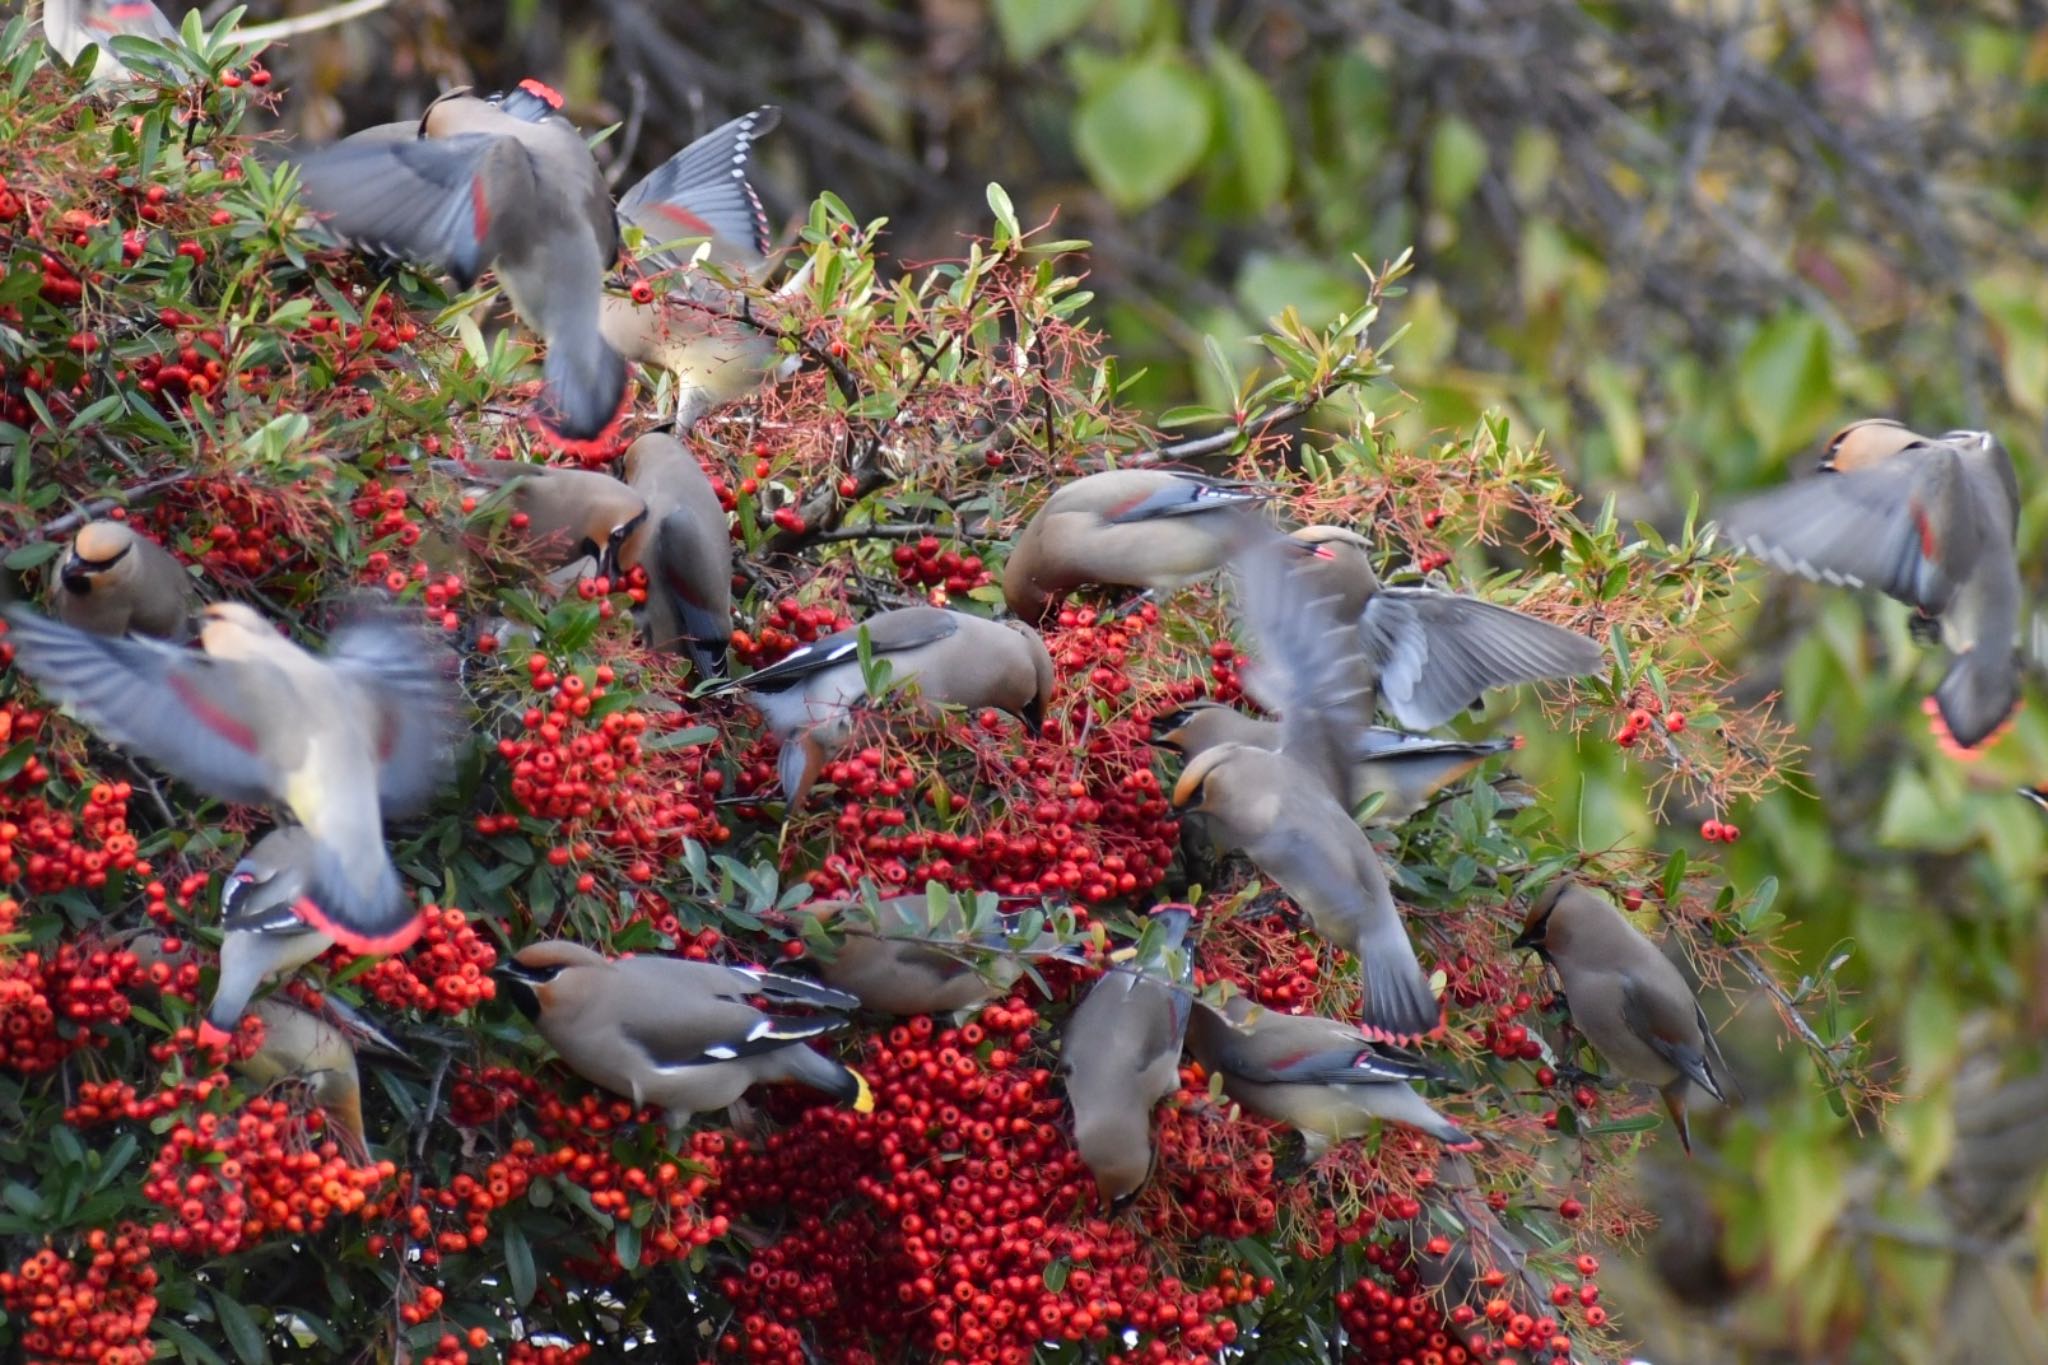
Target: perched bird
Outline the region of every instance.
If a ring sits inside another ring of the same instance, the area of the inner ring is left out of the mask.
[[[758,280],[766,273],[771,242],[767,217],[747,171],[754,141],[778,125],[780,110],[765,105],[731,121],[696,140],[635,185],[619,200],[619,218],[641,231],[640,267],[669,276],[666,291],[640,299],[607,294],[600,309],[604,337],[629,361],[673,374],[676,387],[676,430],[687,432],[704,413],[748,395],[772,374],[795,367],[801,357],[784,354],[776,339],[751,321],[747,299],[691,263],[688,244],[701,241],[705,258],[724,272]]]
[[[287,1077],[303,1077],[310,1083],[314,1100],[327,1112],[352,1152],[359,1158],[368,1151],[360,1100],[360,1076],[355,1050],[346,1034],[335,1024],[282,999],[272,997],[256,1003],[253,1010],[264,1026],[264,1041],[257,1053],[233,1065],[256,1086],[267,1086]]]
[[[641,567],[647,579],[643,631],[650,648],[687,653],[700,673],[710,678],[724,675],[731,630],[732,545],[725,511],[695,457],[674,437],[651,432],[636,439],[624,454],[625,485],[645,502],[646,518],[627,532],[619,550],[620,568]]]
[[[642,493],[616,478],[598,471],[509,460],[434,460],[434,471],[464,483],[474,495],[488,495],[502,489],[514,513],[527,519],[519,534],[551,568],[569,568],[590,559],[600,574],[614,578],[620,570],[623,549],[629,539],[642,532],[649,519],[649,503]]]
[[[1262,504],[1266,496],[1247,486],[1169,470],[1138,469],[1101,472],[1074,480],[1057,489],[1016,539],[1004,569],[1003,590],[1010,612],[1021,620],[1042,625],[1072,590],[1089,585],[1121,586],[1166,592],[1218,570],[1230,556],[1242,531],[1248,509]]]
[[[1574,1026],[1623,1077],[1659,1088],[1686,1152],[1692,1151],[1685,1103],[1688,1084],[1696,1084],[1724,1104],[1727,1068],[1697,1000],[1678,968],[1606,899],[1566,878],[1553,882],[1533,905],[1515,947],[1534,949],[1558,971]]]
[[[974,933],[966,906],[954,904],[935,911],[926,895],[906,895],[875,900],[812,901],[790,913],[810,916],[830,926],[836,937],[829,959],[820,960],[820,975],[831,986],[858,998],[864,1008],[901,1016],[948,1013],[973,1008],[1004,995],[1021,976],[1027,958],[1069,955],[1056,936],[1044,931],[1020,949],[1012,943],[1024,930],[1021,915],[996,915],[985,931]]]
[[[297,908],[312,877],[319,846],[303,828],[287,824],[274,830],[245,853],[223,884],[220,906],[223,934],[216,988],[206,1013],[206,1026],[223,1034],[233,1033],[257,989],[267,980],[283,980],[325,952],[335,941],[302,918]]]
[[[822,1091],[864,1113],[872,1109],[872,1094],[860,1075],[805,1043],[844,1030],[856,998],[797,978],[754,969],[662,957],[607,958],[582,945],[560,940],[530,944],[497,968],[514,1002],[573,1072],[604,1089],[666,1110],[672,1127],[681,1128],[693,1114],[728,1107],[754,1085],[789,1081]],[[766,1013],[747,1002],[752,998],[832,1012],[805,1016]]]
[[[257,612],[237,602],[204,607],[200,654],[149,639],[93,636],[14,607],[6,613],[17,666],[109,742],[154,760],[182,781],[225,800],[273,805],[290,813],[314,843],[310,881],[299,912],[333,939],[358,953],[398,952],[415,938],[421,923],[382,842],[382,819],[419,809],[442,784],[451,766],[452,696],[437,642],[393,617],[365,616],[335,631],[324,659],[283,638]]]
[[[1966,751],[1980,746],[2018,706],[2020,667],[2018,651],[2022,590],[2014,548],[2020,496],[2011,457],[1988,431],[1953,431],[1932,439],[1887,419],[1867,419],[1844,428],[1828,441],[1818,475],[1738,503],[1719,519],[1730,540],[1781,570],[1837,586],[1871,587],[1915,609],[1917,635],[1936,635],[1955,658],[1932,698],[1932,708],[1955,745]]]
[[[1413,1038],[1432,1033],[1439,1023],[1439,1007],[1404,929],[1377,851],[1352,816],[1355,743],[1369,725],[1371,689],[1356,628],[1332,610],[1330,597],[1314,595],[1315,581],[1288,541],[1272,532],[1242,543],[1233,564],[1245,627],[1260,641],[1256,663],[1246,674],[1246,686],[1260,703],[1279,715],[1279,743],[1273,749],[1229,741],[1207,748],[1186,763],[1171,792],[1175,809],[1198,814],[1219,847],[1241,852],[1305,912],[1320,935],[1353,954],[1362,963],[1364,1024],[1386,1037]]]
[[[111,38],[123,35],[145,38],[166,44],[178,41],[178,30],[150,0],[44,0],[43,29],[46,42],[67,66],[75,62],[87,46],[97,44],[98,54],[91,77],[95,83],[121,79],[135,75],[111,50]]]
[[[1518,739],[1466,741],[1415,734],[1381,725],[1354,732],[1347,794],[1357,803],[1377,794],[1382,801],[1364,823],[1371,827],[1396,825],[1421,809],[1435,794],[1495,754],[1518,748]],[[1285,731],[1279,722],[1256,718],[1219,702],[1197,701],[1156,716],[1151,723],[1150,744],[1190,759],[1227,742],[1278,751]]]
[[[434,101],[409,140],[380,128],[311,153],[298,162],[304,200],[341,239],[443,270],[467,289],[488,265],[494,267],[514,309],[547,343],[541,416],[558,437],[574,442],[596,438],[608,428],[624,402],[625,362],[601,334],[599,318],[604,276],[619,254],[619,230],[605,180],[580,131],[557,114],[531,120],[463,89]]]
[[[1181,1046],[1188,1021],[1192,964],[1184,943],[1193,914],[1191,906],[1169,904],[1154,908],[1151,918],[1158,928],[1148,933],[1149,955],[1105,971],[1071,1013],[1060,1039],[1060,1064],[1073,1112],[1076,1148],[1113,1213],[1129,1206],[1149,1178],[1157,1158],[1150,1125],[1153,1108],[1178,1088]]]
[[[1460,712],[1479,703],[1485,690],[1526,682],[1583,676],[1600,669],[1605,654],[1595,640],[1482,599],[1425,587],[1392,587],[1381,584],[1373,565],[1370,544],[1354,532],[1337,526],[1313,525],[1292,532],[1290,538],[1311,566],[1318,591],[1332,596],[1337,614],[1357,622],[1368,663],[1378,686],[1378,702],[1405,728],[1424,731],[1445,724]]]
[[[799,647],[778,661],[742,679],[725,681],[711,689],[713,694],[741,687],[783,744],[778,766],[785,800],[798,805],[825,763],[845,742],[852,728],[853,708],[869,699],[859,656],[859,636],[866,634],[872,658],[889,664],[891,685],[913,680],[923,704],[1001,709],[1019,717],[1034,733],[1042,726],[1055,682],[1051,658],[1035,630],[1016,622],[1001,622],[933,607],[909,607],[880,612],[856,627]]]
[[[67,625],[101,635],[141,634],[169,640],[184,640],[189,634],[193,598],[192,581],[184,566],[167,551],[123,521],[94,520],[79,529],[53,578],[49,601],[54,615]]]
[[[1309,1161],[1318,1160],[1331,1145],[1366,1133],[1376,1119],[1401,1124],[1430,1135],[1454,1150],[1482,1145],[1435,1110],[1412,1086],[1412,1081],[1441,1078],[1432,1067],[1374,1048],[1356,1026],[1317,1016],[1288,1014],[1264,1008],[1245,995],[1233,995],[1220,1009],[1197,1001],[1188,1027],[1187,1049],[1210,1073],[1221,1075],[1224,1093],[1247,1111],[1293,1126],[1303,1135]]]

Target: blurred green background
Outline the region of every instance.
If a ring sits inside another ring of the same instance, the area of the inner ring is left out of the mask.
[[[1093,241],[1094,310],[1148,409],[1230,401],[1204,338],[1243,370],[1256,360],[1247,338],[1284,307],[1317,325],[1365,295],[1361,270],[1414,247],[1419,268],[1393,312],[1395,381],[1374,396],[1413,442],[1502,410],[1523,437],[1541,432],[1590,502],[1675,531],[1690,507],[1788,477],[1843,420],[1884,413],[1924,430],[1990,427],[2021,466],[2023,572],[2035,587],[2048,498],[2048,5],[1524,0],[817,0],[516,0],[500,6],[397,0],[273,55],[294,136],[318,139],[415,111],[447,84],[550,80],[583,126],[620,125],[603,150],[625,182],[745,106],[780,104],[784,126],[759,149],[771,218],[790,223],[819,189],[891,224],[888,250],[908,264],[957,256],[984,222],[986,183],[1004,183],[1025,220]],[[1780,713],[1812,748],[1791,788],[1743,811],[1729,873],[1745,892],[1774,877],[1786,976],[1823,1040],[1858,1048],[1897,1102],[1836,1112],[1766,998],[1717,1002],[1750,1097],[1688,1164],[1659,1153],[1636,1175],[1665,1228],[1609,1268],[1610,1295],[1650,1360],[2047,1360],[2048,1086],[2037,1054],[2048,1025],[2048,938],[2040,911],[2045,822],[2013,789],[2048,777],[2048,730],[2036,704],[1981,763],[1942,757],[1918,711],[1940,662],[1908,641],[1904,609],[1758,578],[1707,649],[1737,665],[1740,703],[1783,692]],[[1579,774],[1545,793],[1584,845],[1695,846],[1699,812],[1659,808],[1617,751],[1539,738],[1531,769]],[[252,20],[320,8],[257,5]]]

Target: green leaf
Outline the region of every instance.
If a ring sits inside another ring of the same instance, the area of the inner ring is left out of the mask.
[[[1085,23],[1095,8],[1094,0],[993,0],[994,17],[1005,47],[1014,61],[1021,63],[1033,60],[1062,39],[1072,35]]]
[[[696,726],[660,732],[641,744],[642,752],[656,752],[693,747],[709,742],[717,737],[717,731],[711,726]]]
[[[246,1308],[237,1300],[218,1290],[211,1290],[210,1294],[219,1323],[230,1346],[245,1365],[261,1365],[269,1360],[269,1353],[262,1333]]]
[[[1164,197],[1192,171],[1208,145],[1212,115],[1208,89],[1198,76],[1172,58],[1156,57],[1134,61],[1100,84],[1084,98],[1073,122],[1075,151],[1095,182],[1118,208],[1128,211],[1144,208]]]
[[[6,556],[3,562],[6,569],[19,572],[34,569],[56,557],[62,547],[58,541],[35,541],[16,548]]]
[[[1774,461],[1810,438],[1836,405],[1827,333],[1820,321],[1810,314],[1795,311],[1781,314],[1760,328],[1740,359],[1737,380],[1737,399],[1742,415],[1766,457]]]
[[[619,1225],[616,1232],[615,1241],[618,1258],[622,1267],[629,1272],[637,1268],[641,1254],[642,1237],[640,1228],[627,1221]]]
[[[1848,1196],[1843,1182],[1848,1165],[1820,1133],[1779,1131],[1763,1153],[1759,1178],[1773,1275],[1780,1285],[1794,1284],[1831,1229]]]
[[[1042,1276],[1045,1287],[1050,1293],[1057,1294],[1062,1292],[1067,1282],[1072,1269],[1071,1262],[1062,1257],[1049,1262],[1043,1272]]]
[[[1219,45],[1212,50],[1208,63],[1222,98],[1222,113],[1237,180],[1253,212],[1263,212],[1278,202],[1290,179],[1292,146],[1281,105],[1263,78],[1226,47]]]
[[[1000,229],[996,238],[996,247],[1001,248],[1013,243],[1023,235],[1011,198],[999,183],[990,182],[986,189],[986,199]]]
[[[515,1303],[523,1307],[531,1301],[536,1290],[537,1278],[531,1247],[523,1232],[516,1223],[507,1223],[504,1238],[507,1271]]]
[[[1432,205],[1445,212],[1455,211],[1476,188],[1488,168],[1490,157],[1486,140],[1474,126],[1462,118],[1453,115],[1441,119],[1436,125],[1429,150],[1429,192]]]

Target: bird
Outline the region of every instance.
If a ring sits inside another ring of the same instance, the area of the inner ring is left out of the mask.
[[[1722,1104],[1728,1103],[1728,1070],[1701,1008],[1679,969],[1608,900],[1568,878],[1559,878],[1534,901],[1514,947],[1534,950],[1557,970],[1573,1025],[1622,1077],[1658,1088],[1687,1154],[1692,1148],[1686,1109],[1688,1085],[1697,1085]]]
[[[819,957],[819,974],[828,985],[858,998],[864,1008],[901,1017],[969,1010],[1006,994],[1022,974],[1028,957],[1059,957],[1085,961],[1079,952],[1061,944],[1057,935],[1043,929],[1020,947],[1015,942],[1025,931],[1024,915],[990,915],[978,932],[972,899],[935,906],[926,894],[881,898],[806,902],[790,913],[808,916],[829,927],[835,937],[827,956]]]
[[[2048,783],[2036,786],[2022,786],[2017,789],[2018,794],[2026,798],[2044,811],[2048,811]]]
[[[362,611],[332,634],[325,657],[316,656],[279,635],[270,622],[242,602],[220,602],[202,608],[201,653],[139,637],[113,638],[84,633],[18,607],[5,612],[17,667],[108,742],[150,759],[187,784],[218,798],[286,810],[314,843],[310,881],[298,909],[309,922],[355,953],[391,953],[407,947],[420,930],[420,914],[407,896],[382,840],[383,819],[423,808],[452,769],[453,701],[442,649],[423,632],[386,613]]]
[[[47,43],[66,65],[74,63],[88,45],[98,45],[98,54],[90,79],[96,83],[127,78],[137,74],[111,52],[111,38],[126,35],[167,43],[178,42],[179,32],[151,0],[44,0],[43,29]]]
[[[1145,955],[1104,971],[1071,1013],[1060,1038],[1060,1062],[1073,1115],[1076,1147],[1111,1212],[1120,1212],[1135,1200],[1157,1163],[1150,1116],[1157,1104],[1180,1088],[1179,1063],[1191,998],[1186,987],[1193,967],[1184,939],[1195,915],[1192,906],[1165,903],[1151,911],[1149,930],[1139,944]]]
[[[515,514],[527,518],[519,534],[551,569],[583,569],[587,559],[600,575],[613,579],[620,573],[623,546],[649,522],[649,503],[642,493],[611,475],[595,470],[500,459],[435,461],[431,465],[436,472],[463,483],[472,495],[488,496],[501,490]]]
[[[1057,489],[1017,537],[1004,567],[1003,592],[1009,611],[1020,620],[1043,626],[1071,591],[1089,585],[1124,586],[1154,592],[1169,591],[1218,570],[1232,553],[1248,510],[1266,502],[1265,495],[1249,486],[1178,471],[1135,469],[1100,472],[1074,480]]]
[[[335,941],[301,917],[297,907],[306,894],[318,854],[318,845],[301,826],[281,825],[249,849],[222,884],[220,906],[223,935],[216,986],[205,1017],[205,1028],[224,1035],[233,1033],[257,989],[267,980],[283,980],[324,953]]]
[[[256,1086],[268,1086],[287,1077],[303,1077],[309,1082],[314,1099],[338,1126],[348,1149],[359,1158],[368,1152],[360,1099],[360,1074],[354,1048],[345,1032],[331,1021],[274,996],[256,1003],[253,1010],[264,1026],[264,1042],[253,1055],[232,1065]]]
[[[766,274],[771,243],[767,218],[747,170],[754,142],[779,124],[780,110],[766,105],[728,122],[688,145],[632,187],[619,201],[619,218],[640,231],[639,269],[666,279],[664,292],[637,291],[631,298],[608,291],[601,305],[601,326],[606,339],[629,361],[673,374],[676,394],[675,430],[687,433],[704,413],[746,396],[771,376],[794,370],[801,356],[785,354],[777,339],[751,319],[749,300],[675,249],[693,239],[720,274],[758,280]]]
[[[1520,747],[1516,738],[1475,741],[1440,738],[1377,725],[1355,732],[1346,791],[1357,803],[1377,794],[1382,800],[1362,823],[1371,828],[1398,824],[1424,807],[1434,795],[1490,757]],[[1227,742],[1278,751],[1285,728],[1278,722],[1254,717],[1227,705],[1211,701],[1196,701],[1156,715],[1151,721],[1149,744],[1189,759]]]
[[[640,567],[647,579],[643,631],[651,649],[686,653],[699,673],[707,677],[724,676],[731,630],[732,546],[725,510],[695,457],[674,436],[650,432],[634,440],[623,456],[624,483],[645,504],[646,517],[626,533],[619,550],[620,568]]]
[[[1932,439],[1887,418],[1851,423],[1828,440],[1816,475],[1734,504],[1717,520],[1730,541],[1778,569],[1830,585],[1874,589],[1914,609],[1915,635],[1938,638],[1954,658],[1929,703],[1947,738],[1964,753],[1982,747],[2019,704],[2021,592],[2015,545],[2020,497],[2012,458],[1990,432],[1957,430]]]
[[[606,1090],[667,1111],[669,1125],[679,1130],[696,1113],[726,1108],[757,1084],[791,1081],[824,1092],[864,1113],[873,1109],[873,1097],[864,1077],[805,1043],[844,1030],[858,999],[808,981],[761,970],[667,957],[639,956],[610,960],[581,944],[556,939],[530,944],[496,968],[514,1003],[574,1073]],[[747,1002],[759,996],[777,1010],[792,1005],[826,1012],[807,1015],[767,1013]]]
[[[581,133],[555,111],[534,120],[464,89],[443,94],[423,114],[415,137],[394,136],[386,126],[303,155],[298,162],[302,198],[335,236],[367,249],[434,266],[468,289],[486,267],[494,267],[516,314],[547,342],[540,417],[559,442],[589,442],[610,428],[624,401],[626,364],[599,329],[604,277],[619,255],[619,228],[604,177]]]
[[[881,611],[856,627],[803,645],[773,664],[740,679],[721,680],[706,691],[707,696],[742,688],[784,745],[777,763],[784,797],[796,809],[828,759],[844,745],[851,731],[853,707],[870,699],[860,659],[860,640],[865,636],[872,659],[888,663],[890,686],[913,681],[923,704],[1000,709],[1019,717],[1034,734],[1042,728],[1055,683],[1050,655],[1036,631],[1016,621],[1001,622],[940,608],[920,606]]]
[[[1401,1124],[1432,1136],[1453,1150],[1471,1150],[1483,1145],[1440,1113],[1413,1088],[1412,1081],[1442,1078],[1433,1067],[1374,1048],[1356,1026],[1319,1016],[1291,1014],[1269,1009],[1241,994],[1232,996],[1220,1007],[1197,1001],[1188,1026],[1187,1050],[1212,1074],[1221,1076],[1224,1093],[1245,1110],[1292,1126],[1302,1134],[1310,1163],[1319,1159],[1332,1145],[1369,1132],[1374,1119]]]
[[[1332,525],[1310,525],[1293,531],[1289,538],[1310,564],[1320,591],[1333,595],[1338,615],[1356,621],[1378,692],[1376,703],[1412,732],[1434,729],[1481,701],[1485,691],[1518,683],[1583,676],[1600,670],[1606,657],[1600,645],[1590,638],[1479,598],[1431,588],[1383,585],[1374,569],[1370,544],[1353,530]]]
[[[1317,933],[1361,960],[1363,1023],[1385,1038],[1413,1039],[1436,1031],[1440,1009],[1405,931],[1378,853],[1350,813],[1356,805],[1352,753],[1370,723],[1372,688],[1358,631],[1317,589],[1322,585],[1287,539],[1270,530],[1241,540],[1231,565],[1242,624],[1259,643],[1244,683],[1261,705],[1279,715],[1278,744],[1271,748],[1230,741],[1206,748],[1185,764],[1170,793],[1174,809],[1199,815],[1218,846],[1243,854],[1308,916]]]
[[[145,537],[125,521],[93,520],[79,528],[53,576],[50,593],[51,612],[63,623],[92,633],[116,636],[131,633],[182,642],[189,634],[194,595],[191,578],[182,564],[159,544]]]

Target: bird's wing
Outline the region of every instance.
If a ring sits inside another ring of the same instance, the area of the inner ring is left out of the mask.
[[[451,656],[423,631],[385,619],[368,619],[342,627],[330,638],[329,663],[364,690],[374,709],[377,724],[376,753],[380,802],[384,814],[402,816],[424,806],[448,779],[456,730],[454,696],[447,669]]]
[[[1405,726],[1422,730],[1441,725],[1477,702],[1491,688],[1544,679],[1582,676],[1600,669],[1605,654],[1596,641],[1535,618],[1476,598],[1421,588],[1384,588],[1370,599],[1359,624],[1365,650],[1379,677],[1382,703]]]
[[[1961,457],[1952,449],[1935,445],[1922,455],[1892,459],[1848,472],[1827,472],[1739,502],[1719,518],[1722,530],[1733,543],[1777,568],[1832,585],[1873,589],[1932,614],[1940,614],[1972,569],[1988,532],[1982,500],[1970,494]]]
[[[708,238],[732,254],[762,259],[772,245],[767,215],[747,174],[753,141],[778,126],[781,111],[765,105],[723,125],[688,145],[632,187],[618,202],[619,216],[642,229],[650,263],[666,267],[682,264],[675,254],[652,249],[686,238]]]
[[[655,1070],[672,1070],[754,1056],[844,1030],[849,1024],[839,1016],[786,1017],[767,1014],[738,1003],[713,1000],[692,1002],[655,1000],[623,1013],[620,1024],[621,1040],[641,1054]]]
[[[755,691],[779,691],[818,673],[851,662],[858,657],[860,629],[868,628],[871,651],[880,656],[937,642],[956,633],[959,621],[950,613],[936,610],[879,617],[858,627],[803,645],[774,663],[741,679],[730,680],[712,693],[736,686]]]
[[[1135,501],[1106,514],[1103,519],[1110,524],[1125,524],[1159,518],[1203,514],[1227,508],[1256,506],[1267,501],[1267,495],[1245,485],[1229,483],[1186,474],[1176,474],[1174,479]]]
[[[1695,1000],[1689,1013],[1674,1003],[1643,989],[1632,978],[1622,978],[1622,1018],[1633,1033],[1670,1064],[1717,1099],[1726,1102],[1721,1084],[1708,1064],[1705,1049],[1682,1040],[1688,1026],[1696,1023],[1704,1039],[1713,1037],[1705,1026],[1704,1016]]]
[[[182,781],[227,800],[259,804],[274,797],[281,774],[249,717],[263,711],[290,713],[297,704],[296,693],[282,671],[263,661],[224,660],[145,638],[109,638],[78,631],[19,607],[6,612],[17,667],[34,679],[46,695],[66,704],[103,739],[157,762]]]
[[[467,288],[498,253],[500,241],[534,211],[540,191],[532,154],[516,138],[485,133],[467,133],[445,138],[376,139],[360,145],[347,140],[305,156],[299,163],[303,198],[337,236],[352,243],[443,269]]]
[[[304,884],[304,875],[288,869],[276,869],[267,877],[259,876],[244,860],[230,873],[222,889],[220,907],[222,928],[226,931],[285,937],[314,932],[313,927],[299,916],[294,908]]]

